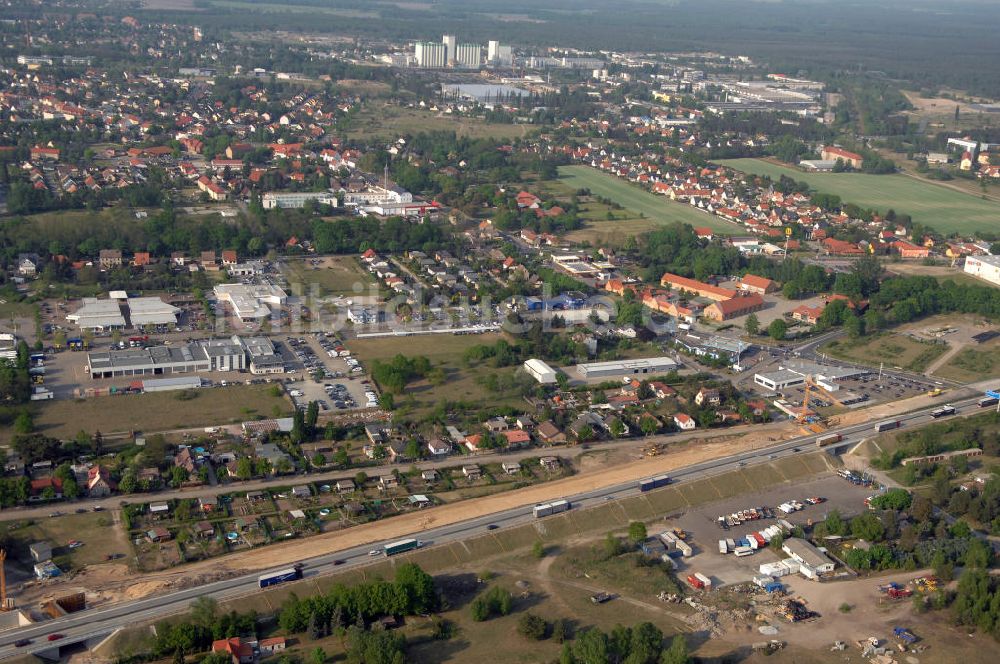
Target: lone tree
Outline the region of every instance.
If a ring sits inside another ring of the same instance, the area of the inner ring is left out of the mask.
[[[755,313],[751,313],[747,318],[745,322],[745,330],[749,336],[755,336],[759,333],[760,323],[758,318]]]
[[[640,521],[634,521],[629,524],[628,533],[628,539],[633,545],[637,545],[646,540],[647,536],[648,536],[647,529],[644,523]]]

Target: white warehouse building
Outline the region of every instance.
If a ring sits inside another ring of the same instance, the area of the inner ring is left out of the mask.
[[[1000,285],[1000,256],[986,255],[988,256],[969,256],[965,258],[964,271],[969,274],[994,284]]]
[[[535,358],[527,359],[523,364],[523,369],[542,385],[557,383],[557,372],[543,361]]]
[[[580,376],[585,379],[626,376],[651,375],[667,373],[677,368],[677,363],[669,357],[653,357],[628,360],[579,364],[576,368]]]
[[[261,201],[263,209],[294,209],[303,208],[307,202],[312,201],[337,207],[337,196],[327,190],[326,192],[268,192],[263,195]]]

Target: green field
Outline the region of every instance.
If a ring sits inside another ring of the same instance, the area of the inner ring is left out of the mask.
[[[611,199],[626,208],[626,216],[634,218],[642,214],[650,221],[663,224],[677,222],[687,223],[697,227],[703,226],[723,234],[734,234],[739,232],[739,227],[707,213],[695,209],[689,205],[675,202],[665,197],[652,194],[631,183],[587,166],[575,165],[559,167],[560,181],[574,190],[584,188],[589,189],[593,195]],[[609,220],[607,232],[615,222]]]
[[[480,119],[442,115],[434,111],[404,108],[394,105],[368,104],[352,119],[348,132],[348,137],[353,140],[382,137],[395,139],[402,135],[412,135],[422,132],[445,131],[472,138],[487,138],[510,139],[524,137],[532,127],[527,125],[486,123]]]
[[[92,433],[100,430],[104,435],[132,431],[150,432],[233,423],[254,419],[275,417],[275,407],[282,417],[291,410],[291,404],[284,395],[277,397],[270,395],[270,385],[236,385],[223,388],[206,388],[190,391],[192,398],[185,400],[180,399],[181,392],[158,392],[135,395],[108,396],[77,400],[65,399],[38,402],[35,411],[35,425],[37,430],[47,435],[60,438],[71,438],[81,429]],[[12,433],[8,431],[0,436],[7,439]],[[122,384],[127,384],[129,379],[123,379]]]
[[[434,368],[441,368],[445,374],[445,382],[437,387],[425,380],[414,382],[406,386],[404,393],[396,396],[395,403],[408,414],[418,418],[426,414],[443,401],[460,401],[493,406],[523,406],[524,402],[516,395],[496,394],[490,392],[476,380],[487,373],[507,374],[513,372],[514,368],[493,369],[484,366],[466,367],[463,362],[463,355],[466,349],[474,345],[495,343],[501,336],[496,334],[468,335],[459,336],[448,334],[429,334],[404,337],[389,337],[351,340],[349,346],[354,355],[368,367],[375,360],[388,360],[398,354],[427,357]]]
[[[992,341],[978,347],[966,347],[959,352],[933,373],[943,378],[963,382],[975,382],[1000,375],[1000,342]]]
[[[377,19],[379,15],[375,12],[311,5],[279,4],[271,4],[251,2],[241,2],[234,0],[211,0],[210,5],[228,9],[255,11],[263,13],[324,14],[339,16],[346,18],[356,18]]]
[[[910,337],[890,333],[886,333],[854,340],[833,341],[821,348],[822,352],[841,359],[874,366],[883,361],[888,365],[919,373],[925,371],[930,364],[948,350],[948,345],[920,342]]]
[[[293,292],[301,287],[301,292],[307,294],[311,293],[314,285],[318,287],[322,296],[327,294],[350,296],[368,292],[375,281],[371,274],[362,269],[356,258],[352,256],[331,256],[319,258],[292,259],[282,263],[282,269]]]
[[[736,169],[777,179],[782,175],[806,182],[817,191],[838,195],[843,201],[884,212],[891,208],[900,213],[910,214],[914,220],[932,227],[944,233],[971,233],[982,230],[995,231],[1000,225],[1000,205],[943,187],[918,181],[903,175],[871,175],[852,173],[805,173],[799,170],[756,159],[733,159],[719,162]]]

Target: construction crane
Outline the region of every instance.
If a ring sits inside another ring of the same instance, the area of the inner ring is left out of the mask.
[[[13,599],[8,599],[7,594],[5,567],[5,563],[7,556],[5,549],[0,549],[0,611],[8,611],[14,608]]]
[[[828,390],[818,383],[812,374],[805,376],[804,396],[801,410],[797,419],[797,423],[805,429],[808,429],[807,433],[820,433],[826,429],[821,423],[812,423],[807,428],[808,420],[809,404],[812,396],[812,392],[815,391],[829,399],[837,405],[843,407],[844,405],[841,401]]]

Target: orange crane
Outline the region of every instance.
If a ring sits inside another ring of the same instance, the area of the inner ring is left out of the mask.
[[[807,414],[809,411],[809,404],[813,390],[823,395],[839,406],[845,406],[842,402],[828,390],[821,386],[815,379],[813,375],[807,375],[805,379],[804,397],[802,404],[802,408],[797,419],[799,425],[805,427],[807,423]],[[808,433],[821,433],[825,428],[820,423],[816,423],[812,426],[808,427]]]
[[[7,598],[6,577],[5,572],[6,550],[0,548],[0,611],[7,611],[13,609],[13,600]]]

